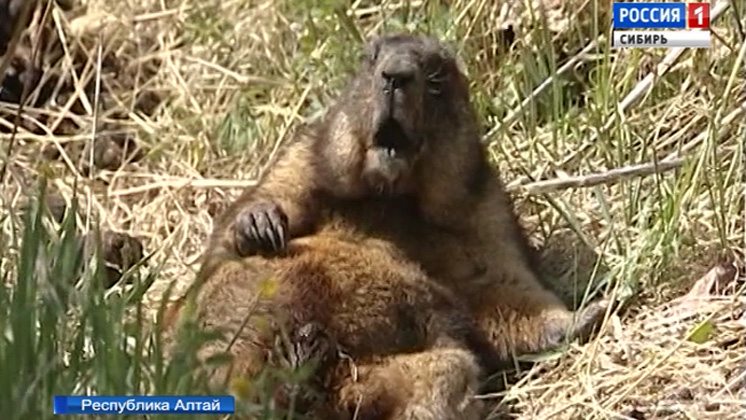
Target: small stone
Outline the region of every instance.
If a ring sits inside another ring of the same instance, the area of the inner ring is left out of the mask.
[[[720,403],[716,402],[707,402],[709,403],[705,403],[704,407],[705,411],[711,412],[718,411],[720,408]]]
[[[139,262],[144,257],[143,246],[140,240],[125,233],[110,231],[103,231],[101,234],[101,247],[102,257],[105,267],[104,286],[108,289],[119,281],[124,273]],[[84,236],[87,255],[90,255],[91,250],[89,242],[91,237],[89,233]]]

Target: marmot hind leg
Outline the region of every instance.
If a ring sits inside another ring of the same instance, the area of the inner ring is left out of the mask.
[[[606,300],[594,301],[576,311],[569,310],[559,298],[532,279],[526,278],[512,287],[485,291],[483,297],[485,303],[490,301],[491,305],[479,305],[475,316],[481,329],[486,332],[490,341],[502,359],[507,360],[516,355],[539,352],[554,348],[566,341],[571,341],[578,338],[583,339],[600,323],[609,304]]]
[[[486,414],[484,403],[476,398],[479,388],[479,367],[472,353],[461,348],[436,348],[417,353],[392,355],[377,363],[357,367],[357,380],[349,376],[343,384],[337,396],[339,406],[349,415],[349,419],[371,420],[482,420]]]

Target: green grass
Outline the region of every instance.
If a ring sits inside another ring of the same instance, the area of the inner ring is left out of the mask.
[[[99,244],[94,245],[90,258],[83,259],[76,204],[70,208],[60,225],[53,221],[45,206],[46,180],[42,178],[38,191],[27,210],[21,215],[9,214],[10,222],[17,233],[12,245],[16,253],[3,253],[4,262],[9,262],[0,272],[3,283],[0,287],[0,389],[8,391],[0,393],[0,411],[5,419],[54,419],[52,402],[55,395],[213,395],[217,391],[224,396],[228,391],[208,389],[204,368],[228,362],[222,353],[204,362],[198,362],[197,353],[202,346],[220,337],[217,333],[200,329],[186,320],[174,334],[175,351],[167,358],[166,337],[154,328],[162,318],[165,307],[158,308],[155,321],[148,318],[149,311],[143,305],[143,296],[160,274],[157,268],[145,269],[141,266],[149,257],[123,274],[118,284],[127,286],[105,289],[104,267]],[[268,397],[273,389],[281,384],[298,383],[308,376],[308,368],[297,371],[269,371],[252,383],[242,385],[261,393],[261,404],[237,400],[237,412],[255,414],[258,419],[284,418],[269,403]],[[191,419],[214,419],[215,415],[184,415]],[[140,415],[121,416],[121,418],[144,418]],[[91,417],[70,414],[71,419]],[[168,301],[169,288],[163,301]]]
[[[277,141],[303,120],[318,115],[333,99],[356,66],[364,39],[383,30],[417,30],[437,36],[453,46],[470,78],[473,101],[481,121],[489,154],[514,189],[518,207],[539,243],[558,231],[569,230],[590,244],[608,269],[606,294],[637,302],[660,302],[682,292],[718,260],[741,256],[744,204],[743,187],[743,113],[727,125],[723,121],[744,103],[743,34],[735,19],[743,15],[743,2],[736,2],[740,15],[731,8],[712,27],[728,43],[711,50],[688,51],[639,101],[621,113],[618,105],[661,60],[669,50],[611,50],[607,2],[576,2],[585,8],[570,8],[561,16],[526,11],[516,22],[516,41],[509,51],[500,42],[500,7],[488,1],[361,2],[348,14],[349,1],[310,1],[168,0],[165,10],[179,12],[145,23],[125,36],[156,38],[165,61],[154,82],[169,94],[170,100],[151,120],[130,118],[140,131],[139,140],[152,148],[145,162],[126,168],[114,177],[102,173],[108,188],[91,187],[102,221],[142,235],[151,260],[130,272],[133,286],[103,290],[98,256],[87,262],[78,255],[79,218],[68,216],[59,227],[42,213],[34,192],[25,192],[35,204],[23,214],[12,203],[13,180],[2,198],[0,252],[0,417],[13,420],[50,418],[53,394],[204,394],[204,381],[195,372],[194,353],[205,338],[193,333],[175,360],[164,360],[162,340],[149,327],[148,317],[155,310],[142,295],[180,289],[192,279],[200,250],[209,231],[211,206],[227,201],[238,192],[229,188],[195,189],[161,188],[160,195],[134,194],[122,197],[108,193],[167,179],[253,179]],[[649,176],[614,180],[598,186],[529,194],[519,184],[534,180],[586,174],[662,159],[685,147],[686,162],[678,169]],[[605,38],[570,71],[559,76],[509,124],[504,121],[532,91],[599,35]],[[162,11],[160,2],[97,0],[88,7],[123,15]],[[30,176],[38,167],[33,147],[16,151]],[[79,176],[61,170],[59,181],[81,193],[87,190],[73,181]],[[702,142],[689,145],[701,133],[707,134]]]
[[[30,208],[21,215],[10,214],[10,222],[19,232],[13,243],[16,253],[4,252],[10,263],[4,267],[0,276],[4,279],[0,292],[0,370],[0,410],[7,419],[39,419],[52,418],[52,400],[54,395],[138,395],[143,393],[173,395],[206,393],[203,382],[192,370],[188,358],[165,360],[163,356],[163,344],[146,321],[141,297],[156,278],[157,270],[142,276],[138,267],[127,272],[121,282],[130,280],[134,283],[126,289],[103,289],[103,267],[97,251],[89,261],[81,259],[79,231],[73,207],[59,227],[46,216],[41,198],[45,189],[44,182]]]

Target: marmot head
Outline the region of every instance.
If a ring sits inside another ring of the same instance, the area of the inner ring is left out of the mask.
[[[440,143],[457,143],[463,138],[461,126],[474,127],[466,79],[460,71],[454,58],[437,39],[421,35],[401,34],[380,37],[367,42],[365,56],[355,79],[331,111],[330,132],[332,150],[325,151],[330,163],[334,162],[335,181],[344,183],[349,193],[397,195],[412,193],[417,190],[416,169],[423,156]]]

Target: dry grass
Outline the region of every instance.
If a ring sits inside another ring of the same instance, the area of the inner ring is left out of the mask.
[[[731,419],[742,418],[746,407],[746,373],[743,348],[746,344],[743,333],[746,321],[742,306],[746,303],[743,295],[744,277],[735,280],[735,270],[731,267],[717,267],[700,281],[692,294],[671,302],[641,304],[628,316],[611,315],[599,338],[586,346],[573,345],[567,356],[555,361],[539,365],[524,376],[518,385],[511,388],[507,395],[521,414],[520,418],[617,419],[629,418],[634,419]],[[726,286],[712,295],[713,281]],[[710,283],[706,290],[700,290],[702,283]]]
[[[682,319],[669,315],[670,300],[687,292],[697,279],[721,261],[741,260],[744,230],[743,140],[745,107],[743,1],[725,10],[715,24],[712,50],[684,50],[675,56],[669,50],[612,50],[609,46],[609,3],[582,0],[520,2],[512,10],[506,3],[480,0],[385,2],[300,1],[190,0],[89,0],[66,15],[56,8],[51,15],[55,30],[63,35],[64,55],[51,69],[69,76],[80,109],[71,117],[72,100],[26,107],[24,119],[37,121],[37,131],[19,128],[0,200],[4,213],[18,207],[39,172],[49,174],[57,191],[68,200],[76,187],[86,209],[105,227],[141,237],[159,279],[146,298],[155,303],[170,282],[180,291],[192,279],[214,214],[256,176],[270,154],[299,121],[319,115],[354,68],[361,39],[388,30],[420,30],[438,35],[457,50],[471,79],[475,105],[484,123],[485,139],[494,160],[513,189],[524,218],[540,244],[567,230],[594,249],[607,277],[597,279],[603,293],[629,302],[628,310],[610,314],[599,337],[586,346],[573,346],[557,360],[542,361],[507,392],[506,398],[524,419],[659,418],[734,418],[744,416],[743,280],[711,297],[713,303]],[[61,145],[90,143],[94,131],[98,145],[109,124],[129,131],[146,153],[142,159],[110,169],[82,172],[74,154]],[[166,101],[151,114],[134,105],[147,92],[160,94]],[[715,328],[701,345],[687,339],[687,334],[706,318]],[[0,103],[1,126],[11,127],[17,106]],[[61,160],[45,161],[39,152],[50,144],[62,152]],[[516,42],[509,51],[500,45],[507,26],[512,25]],[[63,133],[56,129],[66,115],[80,127]],[[106,72],[98,57],[115,57],[114,72]],[[12,134],[1,134],[4,156]],[[85,86],[100,79],[100,95]],[[617,176],[618,168],[630,168],[624,177]],[[93,111],[103,97],[107,107]]]

